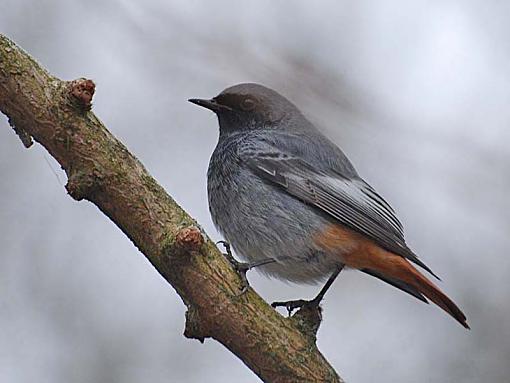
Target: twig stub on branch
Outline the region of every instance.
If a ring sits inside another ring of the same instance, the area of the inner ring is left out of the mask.
[[[190,226],[182,229],[177,233],[176,238],[176,244],[180,247],[185,248],[189,251],[196,251],[200,249],[204,242],[204,239],[202,234],[198,228],[194,226]]]
[[[95,90],[95,85],[93,81],[89,79],[82,78],[69,82],[69,92],[76,102],[79,107],[84,110],[90,110],[92,106],[92,100]]]

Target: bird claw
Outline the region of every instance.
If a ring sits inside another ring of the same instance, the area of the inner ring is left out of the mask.
[[[283,301],[285,302],[279,301],[278,301],[271,303],[272,308],[281,307],[285,307],[288,313],[289,318],[295,310],[303,308],[304,306],[317,307],[318,307],[320,302],[314,299],[314,300],[307,301],[309,300],[298,299],[300,300]]]
[[[241,281],[241,290],[239,294],[236,296],[241,296],[247,292],[250,286],[249,282],[246,275],[247,271],[250,270],[250,264],[236,261],[235,260],[236,264],[232,266],[238,273],[240,277]]]
[[[241,280],[241,286],[240,293],[236,296],[241,296],[247,292],[250,286],[246,276],[247,271],[249,271],[252,267],[249,263],[241,262],[237,261],[233,256],[231,251],[231,247],[229,243],[225,241],[221,240],[215,244],[222,244],[225,249],[226,253],[223,254],[227,259],[234,269],[238,274]]]

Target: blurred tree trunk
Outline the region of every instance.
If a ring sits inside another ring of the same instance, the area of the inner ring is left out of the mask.
[[[209,337],[218,341],[235,354],[261,379],[268,382],[338,382],[342,381],[317,348],[315,336],[320,320],[318,313],[301,310],[289,319],[281,316],[250,288],[245,294],[240,295],[240,279],[216,247],[198,227],[196,223],[162,188],[150,175],[143,166],[104,126],[90,110],[95,87],[93,81],[82,79],[69,82],[55,78],[5,36],[0,35],[0,109],[8,118],[10,124],[25,146],[30,147],[34,140],[43,145],[60,164],[68,176],[67,193],[76,200],[84,199],[93,203],[123,231],[177,292],[187,307],[184,336],[202,341]]]

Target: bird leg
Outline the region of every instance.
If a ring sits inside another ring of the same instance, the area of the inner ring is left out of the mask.
[[[241,280],[241,291],[239,295],[243,294],[247,291],[250,286],[246,276],[247,272],[253,268],[276,262],[274,258],[265,258],[251,263],[241,262],[237,261],[233,256],[231,251],[231,247],[229,243],[223,240],[216,243],[217,244],[222,244],[225,249],[226,253],[223,254],[227,259],[234,269],[238,274]]]
[[[274,302],[270,305],[275,308],[278,307],[285,307],[288,312],[289,317],[295,309],[301,308],[305,306],[314,307],[318,307],[324,297],[326,293],[340,273],[344,267],[343,263],[333,273],[319,292],[316,297],[311,300],[305,300],[301,299],[282,302]]]

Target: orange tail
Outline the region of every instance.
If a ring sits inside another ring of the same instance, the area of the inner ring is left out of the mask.
[[[414,286],[424,295],[441,308],[448,313],[464,327],[469,330],[470,328],[467,323],[467,319],[465,315],[454,302],[437,287],[408,262],[404,260],[416,280]]]
[[[465,316],[452,300],[447,297],[444,293],[423,275],[408,261],[404,258],[391,252],[385,250],[363,236],[341,226],[334,224],[315,238],[317,244],[331,252],[339,252],[342,261],[346,266],[360,270],[383,280],[427,303],[426,297],[447,312],[463,326],[469,329]]]
[[[381,276],[391,279],[403,282],[404,286],[406,285],[410,286],[412,290],[416,291],[428,298],[458,321],[463,326],[469,330],[469,326],[466,321],[466,317],[453,301],[449,298],[436,286],[415,268],[411,263],[401,256],[394,254],[372,244],[369,248],[365,256],[360,257],[354,254],[345,257],[346,265],[361,269],[366,269],[374,271]],[[351,266],[349,261],[353,261]]]
[[[470,329],[466,317],[456,304],[449,298],[436,286],[416,269],[412,264],[405,259],[399,256],[379,248],[372,248],[370,252],[371,257],[368,268],[374,270],[384,276],[401,281],[411,286],[444,310],[460,323],[464,328]]]

